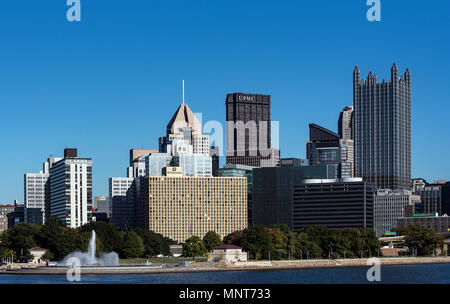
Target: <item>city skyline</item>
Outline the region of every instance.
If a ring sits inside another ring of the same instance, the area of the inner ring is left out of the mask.
[[[383,8],[383,23],[371,24],[364,20],[365,5],[350,5],[337,16],[332,13],[334,4],[325,10],[317,4],[288,4],[284,9],[278,8],[272,14],[279,18],[285,12],[291,17],[299,16],[299,24],[310,23],[307,33],[287,27],[293,21],[288,18],[271,31],[280,36],[262,50],[253,45],[258,40],[264,41],[263,33],[272,27],[269,21],[260,22],[261,29],[250,26],[251,37],[238,33],[238,26],[217,23],[215,29],[244,46],[239,48],[239,56],[228,47],[221,51],[225,41],[210,36],[204,41],[198,40],[204,31],[211,32],[200,26],[223,14],[213,9],[205,19],[193,22],[194,34],[175,34],[176,20],[183,13],[179,9],[162,25],[174,24],[155,33],[155,26],[163,17],[147,22],[134,6],[126,11],[141,21],[144,29],[135,29],[136,21],[130,26],[124,26],[131,18],[106,28],[93,30],[102,18],[100,5],[88,4],[86,18],[80,25],[68,24],[43,11],[53,4],[32,4],[25,12],[11,4],[10,15],[2,15],[0,23],[5,27],[12,25],[14,29],[4,36],[5,42],[26,48],[37,39],[43,39],[55,48],[39,46],[36,54],[7,49],[1,62],[5,68],[0,77],[4,87],[0,93],[6,115],[0,124],[4,131],[0,138],[5,145],[0,153],[4,166],[0,179],[2,187],[1,204],[12,203],[15,198],[23,203],[23,173],[40,171],[40,164],[51,155],[57,155],[66,146],[78,147],[81,154],[93,158],[93,196],[108,194],[108,177],[124,175],[123,169],[127,164],[127,154],[130,148],[157,148],[157,140],[173,110],[181,101],[180,81],[186,79],[186,101],[195,112],[203,112],[203,121],[216,120],[225,122],[223,100],[227,93],[242,92],[271,95],[272,120],[280,122],[280,156],[305,158],[304,143],[308,136],[308,123],[317,123],[337,133],[337,120],[343,108],[352,105],[352,69],[357,64],[364,79],[370,71],[376,72],[379,78],[389,79],[388,70],[394,60],[402,72],[407,67],[414,73],[412,99],[412,177],[422,177],[430,181],[448,178],[449,164],[441,161],[450,151],[450,144],[437,139],[445,138],[448,92],[445,85],[450,79],[446,72],[448,65],[443,54],[449,52],[449,43],[438,40],[448,23],[441,11],[433,11],[413,2],[406,7],[399,4],[385,4]],[[120,51],[131,51],[126,47],[111,48],[117,45],[107,36],[119,31],[118,41],[131,43],[137,59],[119,55]],[[172,50],[187,39],[198,42],[198,46],[162,55],[162,51]],[[392,32],[392,26],[412,26],[411,31],[400,38]],[[335,29],[323,25],[314,30],[313,17],[323,16],[327,24],[336,23]],[[395,44],[387,50],[370,50],[367,43],[379,44],[385,41]],[[22,34],[36,21],[36,38]],[[435,157],[429,158],[428,142],[435,142]],[[95,50],[94,36],[107,46]],[[137,31],[135,40],[125,37],[131,28]],[[151,11],[152,16],[165,11],[163,5]],[[119,14],[117,4],[111,4],[110,13]],[[299,41],[288,42],[289,36],[298,33]],[[327,44],[316,40],[321,35],[329,37]],[[257,16],[246,11],[251,5],[245,4],[241,11],[251,16]],[[334,54],[322,52],[324,47],[336,49]],[[421,51],[407,53],[412,44]],[[190,59],[200,47],[208,47],[199,54]],[[147,57],[149,53],[161,59],[163,63]],[[313,42],[305,49],[300,40]],[[143,38],[149,31],[154,35],[147,41]],[[152,52],[152,47],[162,42],[163,46]],[[164,39],[167,34],[173,35],[174,41]],[[240,77],[236,77],[235,67],[240,67]],[[262,16],[271,16],[267,11],[260,10]],[[45,14],[50,16],[45,24],[40,18],[45,19]],[[423,13],[429,18],[418,21]],[[339,35],[338,31],[348,31],[347,35]],[[366,30],[369,37],[359,37]],[[62,36],[57,44],[54,35]],[[354,41],[352,35],[358,35],[358,43]],[[194,4],[192,9],[198,9],[201,4]],[[431,39],[433,47],[425,46]],[[215,7],[211,4],[200,11]],[[210,77],[212,71],[222,71]],[[262,1],[261,6],[265,8],[269,5]],[[33,10],[44,15],[36,16]],[[275,42],[288,48],[282,49]]]

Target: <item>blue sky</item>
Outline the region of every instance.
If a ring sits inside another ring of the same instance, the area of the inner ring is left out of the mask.
[[[151,0],[82,0],[82,23],[69,23],[66,19],[66,0],[19,0],[0,3],[0,102],[1,106],[0,133],[0,203],[9,203],[16,199],[23,203],[23,173],[40,171],[42,163],[50,155],[61,156],[65,147],[78,147],[80,157],[93,157],[93,195],[107,195],[109,176],[125,176],[129,148],[157,148],[158,137],[164,134],[166,125],[181,100],[181,79],[186,80],[186,101],[194,112],[203,112],[203,120],[225,120],[225,95],[230,92],[272,94],[272,119],[280,121],[280,146],[283,157],[304,157],[309,123],[314,122],[336,131],[339,110],[352,103],[352,70],[357,63],[364,78],[371,69],[380,78],[389,78],[391,65],[395,60],[402,74],[408,66],[413,76],[412,113],[412,174],[429,180],[449,178],[450,82],[450,21],[448,17],[450,2],[446,0],[432,1],[382,0],[381,22],[367,22],[365,0],[279,1]]]

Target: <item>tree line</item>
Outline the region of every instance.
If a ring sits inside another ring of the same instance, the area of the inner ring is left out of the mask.
[[[221,240],[214,232],[210,232],[205,236],[203,240],[194,236],[187,240],[183,245],[183,256],[202,256],[216,246],[222,244],[235,245],[243,248],[243,250],[248,252],[251,259],[271,259],[275,260],[294,259],[321,258],[350,258],[364,256],[364,257],[377,255],[380,246],[374,231],[369,229],[359,228],[351,228],[340,230],[331,230],[323,226],[310,226],[297,233],[291,231],[287,225],[281,224],[266,227],[258,225],[246,229],[241,231],[236,231],[228,235]]]
[[[274,260],[293,259],[334,258],[353,258],[379,256],[380,245],[373,229],[353,228],[333,230],[323,226],[309,226],[298,232],[292,232],[287,225],[278,224],[267,227],[258,225],[239,231],[233,232],[222,239],[216,232],[210,231],[202,238],[193,235],[183,243],[183,257],[203,257],[215,247],[222,244],[235,245],[242,247],[244,251],[248,252],[251,259],[270,259]],[[120,231],[114,225],[103,222],[92,222],[75,229],[67,227],[57,218],[51,218],[43,224],[18,223],[0,235],[0,260],[9,258],[13,256],[15,260],[23,261],[33,259],[29,251],[32,247],[41,247],[47,250],[43,258],[49,260],[60,260],[70,253],[76,251],[87,251],[93,229],[96,233],[97,253],[117,252],[121,258],[153,257],[159,255],[170,256],[170,245],[177,244],[177,242],[154,232],[140,228],[128,231]],[[438,235],[435,231],[417,226],[410,226],[396,230],[399,235],[405,235],[405,243],[409,250],[417,255],[430,255],[443,246],[443,237]]]
[[[221,241],[219,236],[214,232],[208,232],[203,239],[193,236],[183,244],[183,255],[191,257],[204,255],[220,244],[238,245],[248,252],[251,259],[270,259],[274,260],[297,259],[346,258],[361,258],[381,256],[380,249],[380,244],[374,230],[362,228],[329,229],[324,226],[309,226],[298,232],[292,232],[287,225],[278,224],[267,227],[257,225],[241,231],[236,231],[228,235]],[[409,226],[401,229],[396,229],[399,235],[405,235],[405,245],[411,255],[412,251],[417,255],[425,256],[437,253],[437,249],[443,248],[443,237],[432,230],[417,226]]]
[[[96,243],[97,253],[117,252],[121,258],[151,257],[161,254],[166,256],[171,254],[169,246],[176,243],[176,242],[159,234],[140,228],[128,231],[119,231],[113,224],[102,222],[92,222],[84,225],[76,229],[67,227],[63,223],[60,219],[54,217],[46,221],[44,225],[25,223],[19,223],[4,231],[0,236],[0,260],[10,258],[12,255],[16,261],[24,261],[33,259],[29,251],[32,247],[40,247],[47,250],[43,258],[47,260],[61,260],[70,253],[76,251],[87,252],[93,229],[96,233]]]

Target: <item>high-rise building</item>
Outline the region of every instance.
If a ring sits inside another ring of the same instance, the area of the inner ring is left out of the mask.
[[[337,179],[338,165],[334,164],[312,165],[310,166],[298,165],[294,162],[288,165],[276,168],[253,168],[253,202],[252,207],[253,225],[260,225],[269,226],[273,224],[285,224],[292,228],[292,195],[294,185],[301,184],[304,179]]]
[[[300,231],[301,229],[311,225],[316,225],[325,226],[331,229],[340,229],[353,227],[357,228],[359,227],[373,229],[374,223],[374,198],[373,185],[369,182],[365,182],[360,178],[347,178],[349,179],[321,180],[313,179],[309,180],[305,180],[300,184],[295,185],[293,189],[292,218],[292,227],[293,231]]]
[[[259,167],[278,167],[280,162],[280,150],[271,148],[271,128],[270,95],[235,93],[231,94],[227,94],[226,103],[227,143],[226,164],[238,164]]]
[[[310,164],[312,165],[327,164],[338,164],[338,177],[343,178],[349,178],[353,177],[353,141],[350,139],[340,139],[339,135],[325,128],[315,124],[309,124],[310,132],[310,138],[306,145],[306,154]]]
[[[49,157],[47,161],[43,163],[43,170],[38,173],[24,173],[24,218],[27,223],[38,223],[43,224],[50,215],[49,202],[49,183],[50,169],[54,163],[62,159],[62,158]]]
[[[77,155],[77,149],[65,149],[64,154],[64,159],[57,161],[50,169],[50,205],[50,216],[60,218],[68,227],[77,228],[91,221],[92,211],[92,160],[89,158],[79,158]]]
[[[346,140],[353,140],[353,127],[354,121],[353,106],[346,106],[340,114],[338,122],[338,133],[340,138]]]
[[[25,221],[29,223],[38,223],[43,224],[45,220],[45,202],[47,195],[47,183],[49,176],[49,172],[44,173],[42,170],[40,173],[26,173],[24,176],[24,193],[25,217]]]
[[[192,145],[192,153],[197,154],[210,154],[209,135],[202,134],[202,126],[200,120],[196,117],[187,104],[183,102],[178,108],[166,127],[166,136],[159,138],[159,152],[164,153],[168,152],[167,146],[172,142],[176,140],[184,140],[190,145]]]
[[[369,73],[367,80],[361,80],[359,68],[355,67],[353,74],[354,118],[355,165],[355,176],[362,177],[366,180],[374,183],[376,189],[400,189],[409,190],[411,186],[411,74],[408,69],[399,79],[397,66],[394,62],[391,71],[391,80],[378,82],[376,74]]]
[[[137,214],[142,215],[142,219],[137,221],[137,227],[148,229],[177,241],[182,242],[194,235],[202,238],[209,231],[216,231],[222,238],[232,232],[245,229],[247,225],[247,179],[243,177],[192,177],[182,176],[181,167],[174,171],[169,167],[165,172],[166,176],[152,177],[143,178],[144,184],[140,194],[142,205],[137,204]]]
[[[426,185],[423,189],[416,192],[416,194],[420,195],[422,203],[422,213],[437,213],[442,216],[445,215],[450,215],[450,181],[445,184],[432,184]]]
[[[383,236],[385,232],[397,227],[397,220],[405,215],[405,207],[410,206],[415,209],[416,204],[420,204],[421,200],[420,196],[411,194],[411,191],[407,190],[398,190],[380,189],[376,191],[374,206],[374,213],[375,231],[378,237]]]

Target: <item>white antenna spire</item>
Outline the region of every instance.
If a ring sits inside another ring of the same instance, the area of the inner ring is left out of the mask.
[[[183,106],[185,104],[184,89],[184,79],[182,82],[182,100]]]

